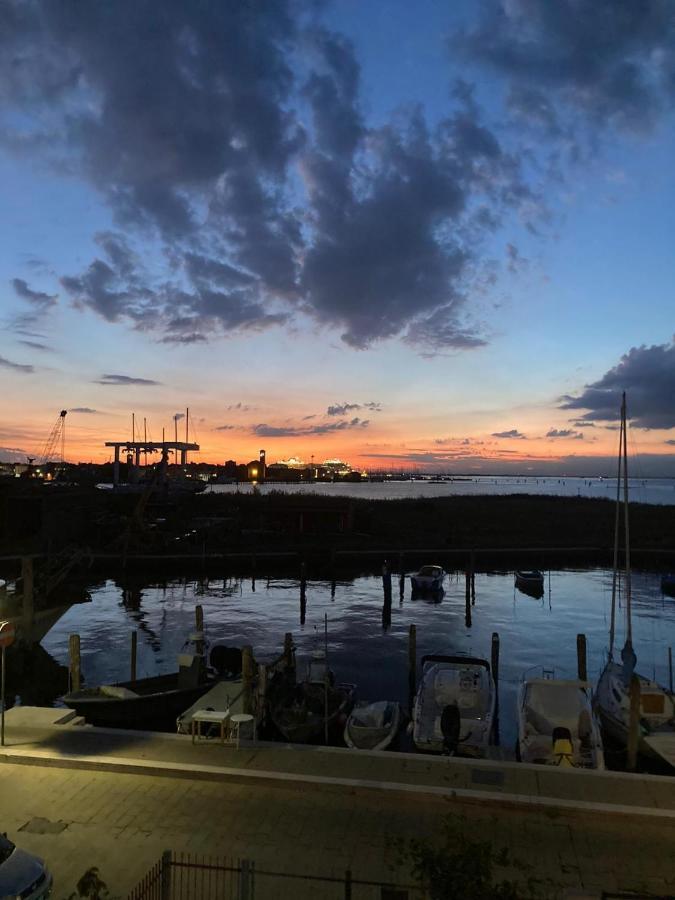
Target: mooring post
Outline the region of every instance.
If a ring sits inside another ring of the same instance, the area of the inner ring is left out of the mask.
[[[254,666],[253,651],[251,645],[245,645],[242,649],[242,672],[243,694],[243,713],[252,714],[253,700]]]
[[[201,604],[197,604],[195,607],[195,630],[196,628],[195,641],[196,651],[198,655],[203,655],[205,651],[204,632],[204,619],[203,608]]]
[[[22,581],[22,608],[24,639],[28,638],[30,644],[29,636],[32,629],[34,617],[34,579],[33,558],[25,557],[21,559]]]
[[[252,570],[251,581],[252,591],[255,592],[256,574],[256,556],[253,552],[251,555],[251,572]]]
[[[668,655],[669,677],[669,688],[671,695],[673,692],[673,670],[672,649],[670,646],[668,649]]]
[[[585,634],[579,633],[576,638],[577,646],[577,655],[578,677],[580,681],[587,681],[587,647]]]
[[[637,766],[637,756],[639,740],[640,724],[640,680],[634,673],[631,678],[630,687],[630,709],[629,726],[627,746],[627,762],[626,767],[628,771],[635,771]]]
[[[264,725],[266,710],[267,671],[267,666],[262,663],[258,665],[257,675],[258,673],[257,688],[257,702],[256,727],[260,725]]]
[[[405,582],[404,561],[404,557],[402,552],[399,556],[398,570],[399,572],[399,593],[400,599],[403,599],[405,590]]]
[[[287,670],[295,670],[295,664],[293,646],[293,638],[292,633],[286,633],[284,639],[284,648],[285,666]]]
[[[491,648],[491,668],[496,690],[498,691],[499,675],[500,640],[499,634],[495,631],[492,635]]]
[[[172,880],[171,876],[172,858],[172,853],[169,849],[162,852],[161,865],[161,881],[160,890],[161,900],[171,900],[171,884]]]
[[[131,649],[130,672],[130,680],[135,681],[137,677],[137,630],[132,630],[131,635]]]
[[[382,577],[383,589],[385,601],[391,601],[392,591],[392,583],[391,572],[387,560],[384,560],[382,567]]]
[[[416,690],[416,625],[412,624],[409,627],[409,709],[412,711]]]
[[[334,599],[336,591],[336,552],[334,547],[331,552],[331,599]]]
[[[471,601],[472,605],[475,605],[475,552],[472,548],[470,558],[470,569],[471,591]]]
[[[81,686],[81,677],[80,638],[79,634],[71,634],[69,637],[69,664],[71,691],[79,691]]]
[[[352,874],[351,870],[345,870],[344,893],[344,900],[352,900]]]
[[[301,596],[305,594],[307,585],[306,568],[306,564],[303,560],[300,565],[300,586]]]
[[[467,570],[465,574],[465,621],[466,627],[471,627],[472,622],[471,611],[471,585],[470,572]]]

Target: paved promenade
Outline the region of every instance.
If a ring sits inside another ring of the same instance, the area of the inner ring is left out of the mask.
[[[435,834],[444,815],[457,814],[474,836],[507,847],[539,876],[551,878],[563,889],[592,897],[604,890],[635,890],[663,896],[675,894],[675,779],[647,776],[573,773],[506,763],[472,762],[404,754],[371,754],[267,744],[230,749],[211,741],[194,746],[188,737],[102,730],[51,723],[64,711],[16,709],[7,714],[7,747],[0,749],[0,824],[21,846],[45,856],[56,877],[55,898],[67,897],[86,867],[97,864],[113,895],[124,895],[166,849],[253,859],[258,867],[296,873],[341,876],[348,867],[356,878],[409,881],[408,873],[389,869],[395,860],[391,839]],[[297,883],[258,879],[255,897],[341,896],[340,890],[304,894]]]

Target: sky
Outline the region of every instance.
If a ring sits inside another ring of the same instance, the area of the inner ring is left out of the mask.
[[[357,468],[498,473],[603,474],[613,470],[621,392],[627,391],[631,439],[641,475],[675,476],[675,166],[675,8],[669,0],[490,0],[448,3],[437,0],[266,0],[217,3],[4,0],[0,7],[0,362],[0,461],[39,456],[60,410],[66,408],[66,459],[106,461],[105,441],[131,438],[134,413],[138,437],[170,438],[176,426],[201,446],[195,462],[247,461],[265,447],[268,460],[344,458]]]

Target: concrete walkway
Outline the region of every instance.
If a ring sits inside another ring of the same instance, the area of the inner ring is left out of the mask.
[[[406,871],[392,876],[391,838],[434,835],[444,814],[463,815],[466,827],[482,839],[488,838],[563,887],[593,896],[604,890],[640,890],[663,896],[675,893],[675,778],[567,771],[535,766],[390,753],[368,754],[345,750],[272,744],[244,745],[238,750],[210,741],[193,745],[189,737],[96,729],[79,725],[53,723],[67,711],[18,708],[7,712],[6,747],[0,749],[1,824],[20,845],[45,855],[59,882],[55,897],[66,896],[87,866],[96,863],[115,893],[125,893],[166,848],[245,857],[275,871],[339,875],[349,867],[356,878],[409,881]],[[67,824],[60,833],[40,834],[17,830],[35,818]],[[302,896],[297,885],[273,886],[268,878],[269,894],[258,883],[256,897]]]

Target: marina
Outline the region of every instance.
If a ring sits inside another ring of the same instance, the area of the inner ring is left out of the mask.
[[[598,568],[546,571],[544,596],[537,600],[515,588],[513,572],[475,572],[474,579],[475,602],[470,605],[470,626],[466,617],[466,579],[463,572],[449,572],[442,595],[412,596],[409,579],[404,577],[402,598],[395,572],[392,600],[386,600],[381,573],[332,581],[307,578],[303,585],[300,579],[259,575],[254,578],[176,580],[159,583],[136,576],[88,584],[90,602],[69,607],[43,638],[40,650],[66,672],[71,634],[81,635],[81,669],[85,686],[128,681],[131,662],[131,632],[137,632],[136,670],[141,679],[176,672],[176,661],[195,625],[195,605],[203,609],[205,638],[210,645],[251,646],[256,662],[273,661],[283,652],[283,634],[292,633],[299,681],[303,678],[314,651],[324,643],[324,621],[327,617],[329,661],[338,681],[357,685],[356,699],[397,701],[410,712],[409,639],[411,624],[416,627],[416,659],[435,653],[460,653],[489,658],[492,635],[498,632],[501,642],[499,669],[499,741],[501,754],[513,759],[517,734],[517,694],[524,676],[540,677],[545,669],[552,678],[577,678],[577,634],[586,635],[587,679],[594,684],[604,665],[610,616],[612,572]],[[662,684],[669,684],[669,650],[675,643],[675,602],[661,592],[659,572],[640,571],[633,573],[633,641],[645,669]],[[10,702],[22,702],[20,680],[10,683]],[[43,703],[62,703],[49,684]],[[608,767],[622,765],[621,752],[614,759],[610,750],[607,755]],[[31,685],[31,703],[40,692],[39,686]]]

